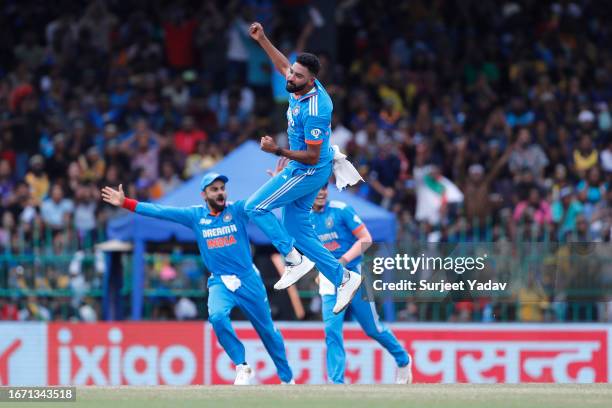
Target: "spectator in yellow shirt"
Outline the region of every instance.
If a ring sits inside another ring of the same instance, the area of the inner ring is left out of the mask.
[[[30,171],[25,175],[25,180],[29,187],[31,192],[31,195],[35,205],[39,205],[47,195],[49,190],[49,180],[44,170],[44,158],[40,155],[35,155],[30,160]]]

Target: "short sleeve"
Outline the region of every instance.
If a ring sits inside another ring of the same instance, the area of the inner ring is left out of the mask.
[[[304,129],[304,137],[305,143],[310,144],[319,144],[323,143],[324,139],[330,137],[329,131],[330,127],[330,119],[325,116],[327,115],[317,116],[308,115],[305,120]]]
[[[356,213],[353,208],[347,205],[341,211],[343,221],[352,233],[356,233],[365,227],[365,226],[362,220]]]

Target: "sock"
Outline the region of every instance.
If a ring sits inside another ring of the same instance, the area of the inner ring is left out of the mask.
[[[301,254],[294,248],[286,255],[285,260],[289,263],[295,265],[300,263],[301,259]]]

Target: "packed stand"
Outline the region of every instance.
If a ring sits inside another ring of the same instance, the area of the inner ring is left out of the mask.
[[[271,132],[283,143],[286,105],[283,78],[275,74],[264,52],[247,36],[248,23],[260,20],[275,43],[289,56],[304,49],[318,53],[323,65],[320,79],[334,100],[333,143],[338,144],[358,166],[367,181],[353,192],[398,214],[398,241],[408,250],[414,242],[515,241],[610,242],[612,227],[612,120],[609,104],[612,99],[612,55],[608,50],[612,34],[606,23],[612,16],[612,6],[604,2],[456,1],[338,1],[334,10],[314,10],[308,1],[235,0],[180,3],[115,1],[59,2],[58,7],[33,6],[14,0],[0,5],[0,192],[1,204],[0,246],[3,252],[49,256],[48,266],[8,264],[1,287],[65,289],[84,284],[71,298],[21,299],[21,310],[49,310],[48,317],[64,316],[60,307],[71,309],[70,316],[82,319],[78,308],[97,303],[82,294],[100,287],[101,262],[92,247],[104,238],[104,223],[117,212],[99,202],[99,186],[124,184],[128,195],[150,201],[170,192],[184,180],[211,167],[242,142]],[[535,310],[513,310],[516,320],[567,320],[563,299],[529,285],[521,296],[537,300]],[[452,319],[485,319],[495,304],[452,310]],[[399,316],[413,320],[419,314],[414,303],[408,303]],[[612,319],[612,312],[600,308],[609,299],[601,298],[594,316]],[[610,285],[610,271],[601,275],[603,287]],[[153,269],[163,282],[162,266]],[[334,42],[320,35],[332,31]]]

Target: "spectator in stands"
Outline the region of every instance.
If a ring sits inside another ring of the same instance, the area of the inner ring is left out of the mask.
[[[509,166],[510,170],[515,174],[522,170],[528,169],[538,180],[542,177],[544,168],[549,164],[548,159],[539,144],[532,142],[531,134],[528,128],[522,126],[517,133],[517,144],[510,157]]]
[[[583,134],[581,135],[578,147],[573,152],[573,158],[574,170],[579,177],[583,177],[587,171],[598,164],[599,155],[598,151],[594,147],[591,138],[588,134]]]
[[[96,214],[98,198],[97,195],[97,188],[93,187],[96,185],[80,185],[75,192],[74,201],[74,227],[78,235],[80,247],[88,246],[89,247],[94,243],[94,234],[97,226],[96,223]]]
[[[40,155],[34,155],[30,160],[30,171],[26,174],[25,179],[32,193],[32,197],[35,204],[39,205],[47,195],[49,188],[49,180],[47,175],[44,170],[44,158]]]
[[[565,238],[566,233],[573,231],[576,226],[576,218],[583,213],[584,206],[579,200],[575,199],[574,193],[570,187],[565,187],[560,192],[558,200],[553,203],[551,211],[552,211],[552,220],[558,225],[559,239]]]
[[[71,217],[74,211],[74,205],[73,201],[64,197],[64,192],[62,186],[58,184],[54,184],[51,189],[50,197],[44,200],[41,206],[41,215],[44,223],[56,232],[61,232],[69,225]]]
[[[4,159],[0,159],[0,204],[5,205],[15,187],[15,182],[10,164],[8,160]]]
[[[551,208],[549,204],[546,200],[541,198],[541,194],[538,188],[534,188],[529,191],[529,196],[527,200],[520,201],[514,209],[513,220],[518,224],[524,224],[526,213],[531,221],[539,225],[543,225],[552,223],[552,217]]]
[[[604,23],[606,10],[584,1],[569,5],[522,1],[518,7],[491,7],[470,1],[429,3],[413,0],[390,2],[380,9],[377,2],[340,2],[333,13],[297,22],[307,14],[306,6],[294,5],[287,21],[284,6],[273,2],[250,2],[259,18],[282,22],[269,31],[286,51],[321,50],[321,79],[334,101],[332,141],[348,152],[371,186],[359,185],[356,192],[395,211],[406,242],[426,238],[469,239],[476,219],[486,236],[506,237],[517,217],[530,230],[549,223],[545,203],[550,200],[555,239],[569,238],[585,216],[592,239],[611,239],[612,119],[609,109],[612,55],[603,51],[612,38]],[[69,6],[29,8],[27,2],[0,2],[0,30],[7,33],[0,41],[0,207],[3,221],[2,243],[32,251],[36,227],[43,230],[40,214],[51,184],[61,184],[67,197],[79,196],[82,184],[104,181],[114,186],[123,173],[132,181],[124,187],[145,200],[162,192],[149,188],[157,182],[174,186],[181,175],[188,177],[210,167],[242,142],[270,132],[285,132],[286,94],[283,76],[273,75],[270,86],[266,64],[260,64],[243,26],[251,20],[249,7],[236,8],[239,2],[188,2],[168,7],[158,2],[136,9],[132,0],[113,2],[98,0]],[[336,39],[322,40],[316,26],[336,23]],[[117,210],[101,207],[93,214],[100,228]],[[514,135],[520,142],[505,164],[497,164],[512,147]],[[407,318],[421,316],[413,303]],[[449,202],[449,191],[457,192],[455,204]],[[84,208],[87,220],[91,224],[91,210]],[[474,31],[482,42],[474,42]]]
[[[174,147],[186,157],[195,152],[197,143],[201,141],[206,141],[208,137],[206,133],[200,129],[196,128],[194,118],[190,116],[186,116],[183,121],[181,129],[176,132],[174,136]]]
[[[176,173],[173,163],[168,161],[163,161],[161,167],[161,176],[153,186],[150,194],[152,199],[157,199],[169,193],[174,190],[180,186],[182,182]]]
[[[188,157],[185,166],[184,176],[188,178],[201,173],[205,170],[211,167],[222,158],[222,154],[216,144],[207,144],[204,140],[197,143],[196,151]]]

